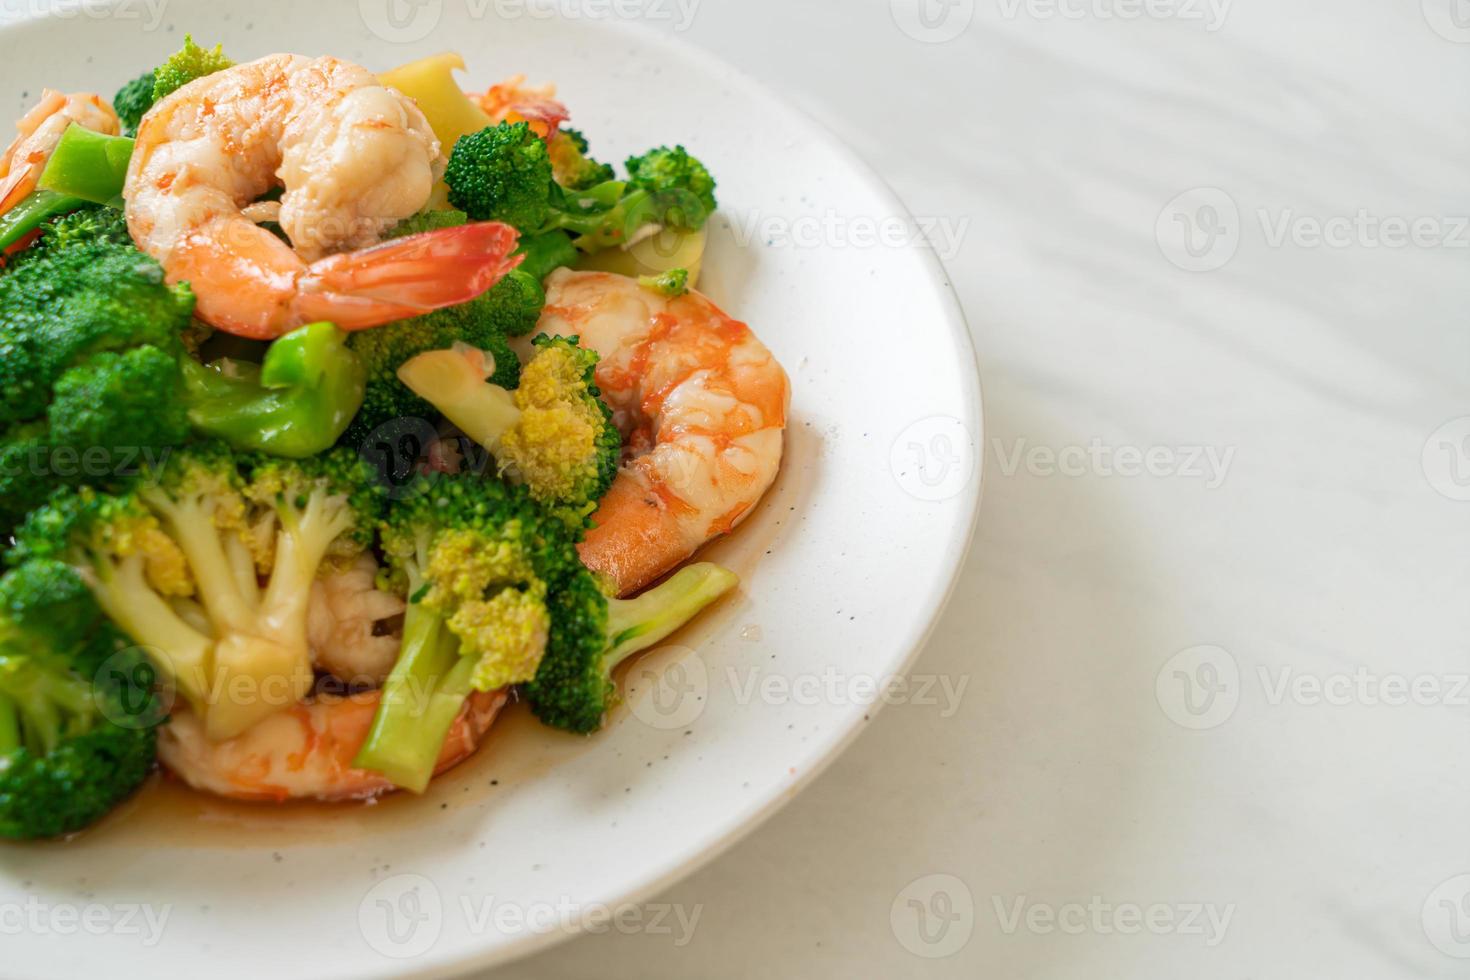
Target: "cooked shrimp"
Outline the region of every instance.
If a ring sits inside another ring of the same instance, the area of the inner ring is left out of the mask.
[[[379,567],[371,554],[364,553],[347,569],[318,579],[313,585],[308,614],[307,629],[315,666],[345,683],[379,685],[387,677],[398,657],[402,644],[401,628],[392,628],[394,619],[402,616],[408,606],[400,596],[377,589],[375,582]]]
[[[554,84],[533,87],[525,86],[526,75],[519,74],[489,88],[483,95],[470,95],[494,123],[527,121],[538,135],[548,139],[571,117],[564,104],[555,99],[556,88]]]
[[[211,743],[197,717],[187,709],[176,711],[159,735],[159,756],[166,767],[191,787],[229,798],[265,802],[312,798],[329,801],[371,798],[396,788],[379,773],[352,768],[352,761],[371,727],[381,694],[377,691],[344,697],[322,695],[267,718],[233,739]],[[474,753],[508,697],[506,689],[470,695],[451,728],[436,765],[436,775],[456,765]]]
[[[622,434],[629,456],[593,518],[595,525],[580,548],[584,563],[612,580],[620,595],[635,591],[681,563],[703,544],[739,524],[773,482],[781,459],[789,386],[784,370],[745,324],[731,318],[695,291],[670,300],[622,275],[562,269],[547,278],[547,304],[537,329],[552,334],[579,335],[581,344],[601,355],[595,378]]]
[[[44,89],[40,102],[17,123],[18,135],[0,157],[0,214],[8,211],[34,190],[47,163],[67,128],[74,122],[83,127],[107,135],[118,135],[121,129],[115,111],[94,93],[76,93],[66,95],[51,89]]]
[[[197,315],[223,331],[267,341],[310,321],[329,320],[348,330],[365,328],[470,300],[486,290],[517,263],[508,258],[516,243],[515,230],[497,223],[477,223],[376,244],[385,230],[423,209],[444,169],[443,150],[418,106],[359,66],[333,58],[277,54],[196,80],[154,105],[140,127],[124,190],[129,228],[138,247],[161,261],[170,282],[188,280],[198,300]],[[278,208],[251,208],[252,202],[277,186],[284,188]],[[251,219],[275,218],[291,241],[290,246]]]

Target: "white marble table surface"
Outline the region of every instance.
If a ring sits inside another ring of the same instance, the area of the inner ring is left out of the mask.
[[[964,688],[957,702],[890,706],[820,780],[745,842],[656,900],[700,915],[692,933],[581,936],[492,977],[807,977],[1166,978],[1467,977],[1469,966],[1470,800],[1470,331],[1470,102],[1470,4],[1454,0],[934,0],[924,29],[910,0],[703,0],[682,36],[781,89],[856,147],[935,228],[961,232],[945,258],[970,319],[987,392],[986,495],[975,547],[952,604],[914,672]]]

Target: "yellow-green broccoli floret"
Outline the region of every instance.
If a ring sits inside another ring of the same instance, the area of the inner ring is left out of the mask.
[[[577,553],[579,529],[567,525],[557,513],[533,500],[525,488],[468,472],[421,482],[391,506],[380,537],[389,567],[384,584],[408,598],[402,653],[386,683],[374,724],[353,765],[382,773],[403,788],[422,792],[432,775],[446,735],[469,695],[522,684],[540,717],[549,724],[577,732],[596,730],[614,694],[610,672],[626,657],[654,645],[736,584],[734,574],[709,564],[695,565],[633,600],[609,599]]]
[[[193,41],[192,36],[186,34],[183,47],[154,71],[153,102],[159,101],[190,82],[234,66],[234,62],[223,54],[222,46],[217,44],[213,49],[202,48]]]
[[[577,339],[542,336],[535,338],[536,353],[521,370],[520,385],[514,392],[485,382],[483,371],[461,352],[437,352],[416,357],[399,369],[399,377],[413,390],[436,406],[442,414],[493,455],[501,474],[528,487],[537,502],[557,505],[579,515],[589,514],[615,477],[621,455],[621,437],[595,383],[596,353],[577,346]]]
[[[667,271],[657,276],[643,276],[639,278],[639,285],[653,291],[667,298],[677,298],[686,294],[689,290],[689,274],[687,269],[680,268]]]

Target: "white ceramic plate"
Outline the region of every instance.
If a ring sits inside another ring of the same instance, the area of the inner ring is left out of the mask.
[[[707,162],[721,183],[703,289],[754,328],[790,371],[794,390],[786,464],[776,487],[739,532],[706,553],[742,573],[742,590],[628,672],[626,705],[602,734],[588,741],[545,731],[512,711],[477,758],[437,784],[425,800],[395,799],[374,807],[273,810],[207,804],[180,791],[154,788],[99,829],[68,845],[0,846],[0,973],[9,976],[179,976],[305,978],[444,975],[507,960],[570,934],[582,915],[648,896],[719,852],[797,793],[859,730],[877,707],[869,682],[903,672],[936,619],[967,549],[980,494],[981,401],[974,359],[961,314],[934,256],[913,240],[894,245],[906,212],[878,179],[819,127],[711,56],[632,27],[594,20],[498,19],[496,4],[432,0],[386,15],[387,0],[221,4],[187,0],[100,8],[89,1],[84,11],[0,28],[0,117],[15,118],[43,86],[111,92],[179,46],[185,30],[243,60],[279,50],[335,54],[381,69],[446,48],[464,53],[476,88],[518,71],[555,82],[597,155],[613,161],[661,142],[684,142]],[[876,229],[888,229],[889,245],[870,241]]]

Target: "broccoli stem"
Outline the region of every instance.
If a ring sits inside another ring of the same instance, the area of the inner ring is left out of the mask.
[[[415,602],[405,615],[404,638],[399,658],[383,687],[381,701],[372,726],[352,765],[380,773],[401,787],[421,794],[431,780],[443,743],[469,691],[475,659],[459,656],[459,644],[437,613]]]
[[[216,527],[213,511],[198,498],[174,501],[161,492],[153,491],[144,494],[144,499],[165,519],[188,562],[198,585],[199,598],[213,621],[226,632],[237,632],[247,628],[254,620],[258,603],[258,592],[242,593],[233,563],[226,553],[221,531]]]
[[[303,636],[312,584],[333,541],[351,529],[354,523],[354,513],[345,498],[331,497],[324,489],[311,490],[299,512],[300,500],[287,500],[279,508],[283,531],[278,535],[277,558],[263,601],[264,619],[280,628],[280,638]]]
[[[422,353],[399,367],[397,376],[413,392],[428,401],[472,440],[495,453],[504,437],[520,420],[521,412],[510,392],[496,385],[486,383],[486,369],[481,352],[441,350]]]
[[[12,719],[8,724],[0,719],[0,729],[10,729],[9,734],[0,734],[0,742],[18,738],[18,743],[39,755],[47,755],[59,744],[64,735],[84,733],[87,727],[84,723],[94,711],[90,685],[68,671],[48,669],[22,660],[18,663],[13,662],[0,678],[0,700],[9,702]]]
[[[10,753],[22,747],[21,727],[18,708],[15,702],[4,694],[0,694],[0,758],[4,758]]]
[[[712,563],[698,563],[681,569],[661,584],[632,599],[609,599],[607,628],[608,650],[604,657],[605,670],[610,673],[627,658],[654,645],[680,628],[706,606],[735,587],[740,579],[733,572]]]
[[[129,163],[134,147],[134,140],[129,137],[104,135],[72,122],[64,132],[39,180],[40,188],[99,204],[119,206]]]
[[[203,711],[211,693],[208,678],[214,640],[185,623],[170,605],[147,583],[144,561],[141,557],[132,556],[110,566],[99,564],[97,597],[99,604],[110,619],[137,643],[145,647],[196,710]]]

